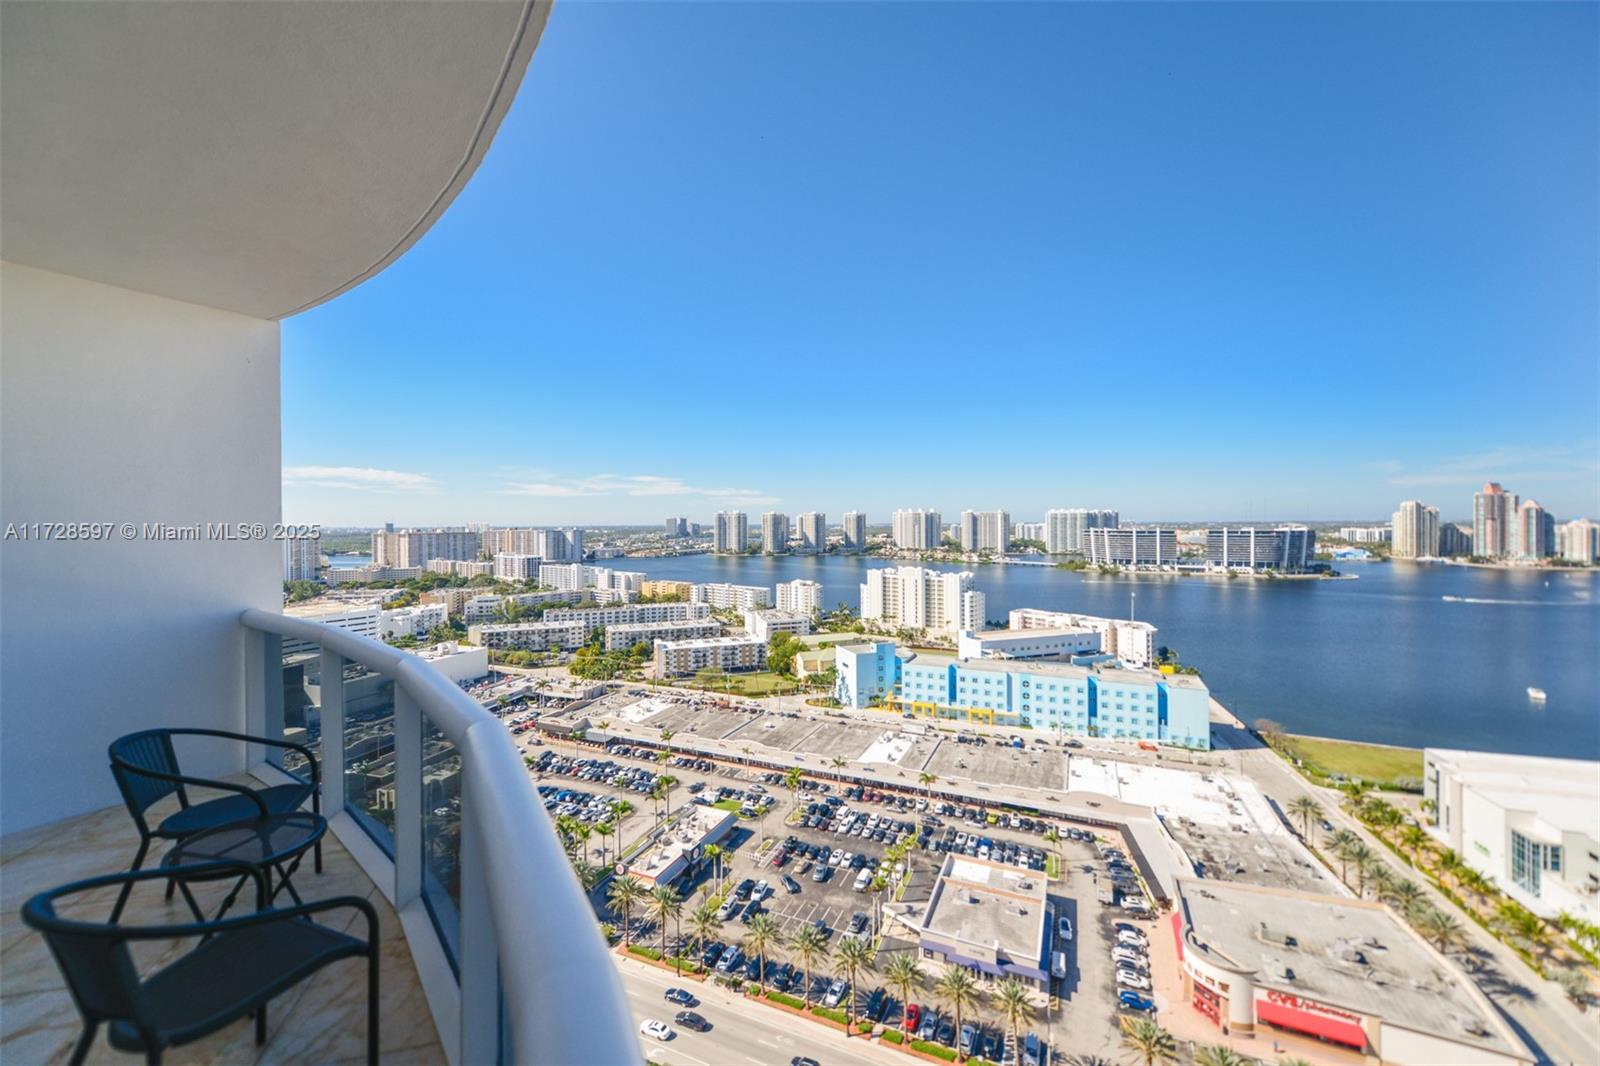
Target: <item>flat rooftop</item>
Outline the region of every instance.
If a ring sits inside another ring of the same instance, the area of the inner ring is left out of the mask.
[[[734,813],[712,807],[687,805],[682,816],[675,822],[644,852],[629,865],[629,873],[655,881],[670,869],[675,875],[674,865],[685,855],[707,842],[715,842],[734,821]]]
[[[1022,629],[995,629],[978,631],[972,634],[972,638],[982,642],[1002,642],[1010,640],[1019,640],[1028,641],[1056,636],[1075,636],[1099,632],[1098,628],[1086,624],[1077,626],[1028,628]]]
[[[745,646],[752,645],[764,646],[766,642],[754,637],[732,636],[721,636],[673,641],[657,641],[657,648],[670,650],[700,648]]]
[[[1032,969],[1041,969],[1046,940],[1046,886],[1043,874],[973,858],[947,856],[931,895],[922,923],[923,933],[951,946],[970,945]]]
[[[1464,786],[1504,809],[1531,812],[1556,829],[1600,838],[1600,763],[1596,761],[1428,748],[1424,759],[1439,767]]]
[[[1464,977],[1380,905],[1331,896],[1204,880],[1179,880],[1180,906],[1190,926],[1184,948],[1222,967],[1247,972],[1258,985],[1508,1054],[1526,1054],[1483,1000],[1470,990]]]

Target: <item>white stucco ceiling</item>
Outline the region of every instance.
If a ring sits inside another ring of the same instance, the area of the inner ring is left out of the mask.
[[[425,232],[469,179],[513,98],[548,14],[548,0],[427,2],[252,0],[90,0],[5,0],[0,5],[0,256],[27,265],[265,318],[280,318],[332,297],[382,269]]]

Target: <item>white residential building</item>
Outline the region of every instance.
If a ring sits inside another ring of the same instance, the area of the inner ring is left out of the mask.
[[[409,529],[397,531],[385,530],[372,533],[372,560],[374,564],[397,567],[421,567],[430,559],[475,560],[479,557],[482,544],[482,535],[477,531],[455,528],[441,528],[428,530]]]
[[[448,609],[446,605],[437,603],[420,603],[412,606],[381,611],[380,636],[384,639],[411,637],[423,637],[435,627],[445,625],[448,620]]]
[[[320,538],[313,536],[305,537],[288,537],[283,540],[283,572],[285,581],[316,581],[320,567]]]
[[[787,553],[790,534],[788,515],[781,512],[767,512],[762,515],[761,536],[762,551],[766,554],[778,554]]]
[[[494,576],[494,565],[493,561],[461,560],[445,558],[434,558],[427,561],[426,570],[432,573],[470,578],[480,576]]]
[[[614,597],[597,596],[601,599],[617,598],[625,600],[639,595],[646,575],[641,572],[616,570],[577,563],[557,564],[545,563],[539,567],[539,583],[559,590],[575,590],[592,589],[620,594]]]
[[[488,653],[486,648],[474,646],[465,646],[452,642],[416,649],[413,653],[431,665],[449,680],[459,683],[478,680],[489,674]]]
[[[1600,921],[1600,763],[1584,760],[1526,756],[1429,748],[1424,751],[1423,792],[1434,805],[1434,820],[1428,829],[1467,863],[1523,905],[1549,918],[1564,911],[1591,921]]]
[[[422,571],[421,567],[392,567],[373,564],[368,564],[363,566],[350,568],[330,567],[324,571],[323,579],[330,587],[350,583],[358,583],[367,584],[413,580],[421,576]]]
[[[736,671],[759,670],[767,664],[767,642],[751,637],[714,637],[695,640],[677,641],[658,641],[655,646],[655,674],[659,677],[683,676],[705,670]]]
[[[711,609],[707,604],[691,602],[672,602],[668,603],[614,605],[585,608],[557,608],[546,610],[542,620],[556,622],[581,622],[588,628],[690,621],[703,621],[711,618]]]
[[[1086,532],[1085,539],[1090,562],[1100,565],[1144,567],[1161,567],[1174,566],[1180,561],[1176,531],[1170,528],[1148,527],[1095,527]]]
[[[1113,510],[1072,509],[1050,509],[1046,516],[1044,538],[1047,552],[1053,554],[1087,554],[1089,549],[1087,531],[1096,528],[1110,528],[1118,526],[1120,521],[1118,513]]]
[[[1392,557],[1399,559],[1434,558],[1440,556],[1440,529],[1439,510],[1417,500],[1402,501],[1392,518]]]
[[[1353,543],[1385,543],[1391,541],[1393,533],[1392,526],[1356,527],[1341,527],[1337,533],[1338,538]]]
[[[678,516],[665,519],[664,536],[668,539],[681,539],[689,536],[689,520],[685,517]]]
[[[867,541],[867,518],[864,512],[849,511],[844,514],[842,521],[842,550],[849,553],[858,553],[865,550]]]
[[[1034,540],[1043,542],[1045,537],[1046,524],[1042,522],[1036,523],[1017,522],[1012,525],[1012,536],[1014,540]]]
[[[484,552],[491,556],[503,553],[533,555],[550,562],[580,562],[584,556],[583,530],[575,528],[565,529],[518,527],[486,530],[482,535]]]
[[[869,570],[866,582],[860,586],[860,617],[885,626],[927,630],[944,634],[953,640],[964,629],[982,629],[987,605],[983,593],[973,589],[974,576],[970,571],[952,572],[908,566]]]
[[[823,586],[818,582],[805,579],[797,579],[788,582],[780,583],[776,586],[776,608],[782,611],[810,616],[820,613],[823,608]]]
[[[942,542],[942,515],[937,510],[896,510],[892,517],[893,542],[897,549],[922,550],[938,548]]]
[[[750,586],[725,583],[705,583],[694,585],[691,590],[691,602],[706,604],[716,609],[728,608],[745,609],[771,606],[771,594],[767,588],[760,586]]]
[[[1009,612],[1008,623],[1009,631],[1048,630],[1092,630],[1100,635],[1100,651],[1114,656],[1130,667],[1147,668],[1155,663],[1157,655],[1157,627],[1147,622],[1093,616],[1031,608],[1020,608]]]
[[[1556,530],[1556,552],[1563,560],[1592,565],[1600,558],[1600,525],[1585,518],[1578,518],[1558,526]]]
[[[1067,660],[1075,655],[1096,654],[1102,650],[1102,636],[1099,630],[1084,626],[1076,627],[1025,629],[965,630],[959,635],[957,657],[962,660],[981,659],[1038,660]]]
[[[719,636],[721,632],[721,625],[713,620],[686,620],[682,621],[660,621],[606,625],[604,629],[604,648],[608,651],[628,650],[641,643],[649,644],[653,648],[655,643],[662,640],[677,641],[701,639]]]
[[[821,512],[808,512],[798,515],[795,532],[799,542],[799,551],[806,554],[819,554],[827,551],[827,528],[826,515]]]
[[[967,551],[987,551],[1003,553],[1009,549],[1010,529],[1010,515],[1003,510],[987,511],[967,511],[962,512],[958,526],[959,531],[958,538],[963,549]]]
[[[718,512],[715,517],[713,533],[713,551],[720,554],[742,554],[746,550],[748,543],[748,515],[744,512]]]
[[[789,633],[796,636],[805,636],[812,632],[811,618],[809,614],[801,614],[772,609],[748,609],[743,612],[746,633],[763,641],[770,641],[772,635],[779,632]]]
[[[546,651],[554,648],[573,649],[584,645],[589,640],[590,628],[582,623],[538,621],[523,623],[472,625],[468,630],[470,642],[494,650]]]
[[[291,604],[282,609],[287,617],[305,619],[337,627],[365,637],[381,640],[381,625],[383,612],[379,601],[375,599],[367,602],[323,602],[313,601],[301,604]],[[282,642],[285,659],[307,654],[316,650],[316,645],[287,636]]]
[[[535,555],[511,553],[495,554],[493,576],[501,580],[521,581],[526,580],[536,580],[539,575],[539,569],[543,561],[541,557]]]
[[[591,598],[591,590],[542,590],[532,592],[503,595],[495,594],[482,594],[474,596],[464,601],[460,612],[465,623],[469,625],[498,621],[502,619],[504,605],[509,603],[523,609],[555,603],[580,604]]]

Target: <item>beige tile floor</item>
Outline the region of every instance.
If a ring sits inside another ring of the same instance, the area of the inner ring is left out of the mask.
[[[41,937],[22,924],[19,907],[33,894],[56,885],[128,868],[138,840],[126,810],[118,806],[0,839],[0,1063],[21,1064],[66,1062],[81,1030],[81,1022],[56,965]],[[267,1044],[256,1048],[248,1018],[193,1044],[167,1052],[164,1061],[174,1063],[335,1063],[364,1061],[366,1024],[366,959],[336,962],[273,1001],[270,1008]],[[388,1063],[443,1063],[444,1056],[397,917],[387,901],[331,833],[324,838],[324,873],[315,874],[309,853],[293,881],[306,900],[353,894],[367,899],[377,910],[382,951],[380,962],[380,1053]],[[153,924],[193,920],[181,897],[167,903],[160,880],[137,886],[122,920],[127,924]],[[192,946],[193,941],[140,943],[133,954],[143,974]],[[96,892],[61,908],[63,913],[108,917],[114,894]],[[137,1061],[136,1057],[111,1049],[102,1030],[89,1056],[89,1062]],[[196,885],[196,895],[207,914],[213,914],[228,885]],[[365,923],[358,910],[330,911],[322,921],[359,930]],[[159,862],[159,851],[145,866]]]

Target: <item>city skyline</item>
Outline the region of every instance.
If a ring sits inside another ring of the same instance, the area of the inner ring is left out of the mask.
[[[1035,518],[1052,506],[1117,506],[1129,516],[1306,520],[1388,516],[1398,500],[1429,495],[1449,518],[1484,480],[1500,480],[1563,516],[1600,512],[1594,399],[1597,389],[1596,10],[1593,6],[843,5],[576,5],[553,9],[536,64],[473,181],[426,238],[369,285],[283,323],[284,517],[338,523],[435,520],[653,523],[664,512],[843,510],[884,498],[883,470],[861,458],[886,447],[918,454],[893,473],[893,506],[998,507]],[[329,417],[327,366],[389,425],[426,409],[447,432],[375,433],[372,417]],[[742,435],[789,419],[783,445],[747,444]],[[571,432],[599,409],[604,432]]]

